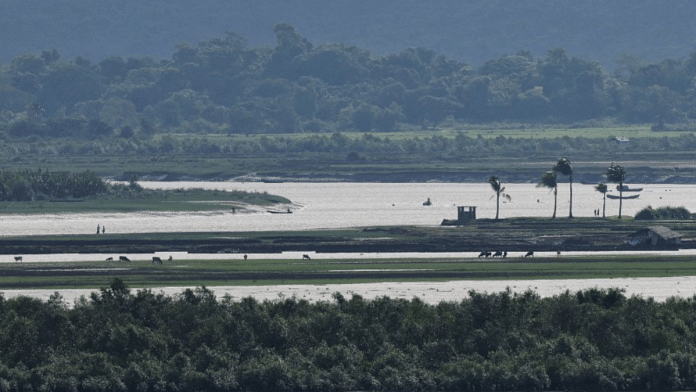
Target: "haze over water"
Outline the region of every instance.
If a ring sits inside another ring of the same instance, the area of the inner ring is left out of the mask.
[[[293,202],[293,214],[271,214],[264,208],[255,208],[254,213],[170,213],[148,212],[139,213],[15,215],[1,216],[0,235],[90,234],[95,232],[97,225],[106,226],[106,235],[116,233],[235,231],[250,231],[328,229],[364,226],[397,225],[437,226],[445,219],[455,219],[457,214],[456,206],[477,206],[477,218],[494,218],[496,205],[494,193],[488,184],[454,183],[338,183],[184,182],[139,182],[143,187],[168,189],[183,188],[199,188],[266,192],[286,197]],[[538,188],[533,184],[503,184],[513,201],[500,201],[500,218],[521,217],[551,217],[553,210],[553,193],[544,188]],[[644,188],[638,199],[624,200],[622,214],[628,218],[649,205],[655,208],[664,206],[683,207],[696,212],[696,185],[637,185],[630,186]],[[573,184],[573,216],[578,217],[592,217],[595,209],[602,209],[602,195],[594,190],[594,185]],[[558,190],[557,218],[568,217],[569,199],[569,188],[567,183],[561,183]],[[606,199],[606,216],[618,215],[619,201]],[[614,184],[608,184],[612,194],[618,194]],[[429,197],[432,203],[431,207],[422,205]],[[624,192],[624,196],[634,194]]]

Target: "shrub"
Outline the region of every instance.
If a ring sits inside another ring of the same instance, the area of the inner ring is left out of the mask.
[[[661,207],[657,209],[653,209],[650,205],[637,213],[634,217],[635,220],[652,220],[673,219],[680,220],[691,219],[691,212],[684,207]]]

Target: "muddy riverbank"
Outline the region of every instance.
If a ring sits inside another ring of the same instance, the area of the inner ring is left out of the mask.
[[[326,253],[349,252],[359,253],[384,252],[467,252],[492,251],[523,252],[533,251],[540,252],[640,250],[629,244],[629,235],[644,227],[652,225],[664,225],[678,232],[683,236],[679,249],[691,249],[696,247],[696,221],[665,221],[661,222],[627,221],[582,218],[568,219],[513,218],[499,220],[479,220],[469,225],[448,227],[424,227],[410,226],[388,227],[369,227],[335,230],[261,232],[193,233],[165,233],[86,236],[37,236],[0,238],[0,254],[11,255],[61,253],[144,253],[167,252],[210,253],[276,253],[296,251]]]

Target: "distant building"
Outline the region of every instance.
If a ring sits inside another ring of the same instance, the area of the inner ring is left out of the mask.
[[[476,206],[458,206],[458,215],[457,220],[448,219],[444,219],[441,224],[445,226],[453,226],[464,225],[476,221]]]
[[[476,220],[476,206],[458,206],[458,224],[465,224]]]
[[[664,226],[650,226],[639,230],[632,234],[630,236],[629,244],[633,246],[671,247],[681,244],[682,235]]]
[[[629,139],[626,137],[615,137],[611,139],[611,141],[618,144],[627,143],[629,142]]]

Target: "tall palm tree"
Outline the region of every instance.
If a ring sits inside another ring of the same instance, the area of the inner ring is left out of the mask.
[[[620,195],[619,199],[620,201],[619,214],[618,218],[621,219],[622,203],[623,183],[626,177],[626,170],[623,166],[616,164],[613,161],[605,174],[608,182],[617,183],[619,184],[619,189]]]
[[[512,200],[510,196],[504,192],[506,187],[503,187],[500,180],[497,176],[493,175],[488,180],[488,182],[491,186],[493,190],[496,194],[496,215],[495,219],[498,220],[499,218],[499,201],[501,196],[509,201]]]
[[[571,164],[569,160],[565,158],[560,158],[553,168],[553,171],[560,173],[565,176],[569,176],[570,192],[570,201],[569,214],[569,218],[573,218],[572,209],[572,194],[573,172]]]
[[[601,182],[595,186],[595,190],[603,194],[603,204],[602,217],[604,218],[606,217],[605,213],[606,207],[606,195],[608,188],[606,184]]]
[[[551,170],[544,173],[540,179],[540,181],[537,185],[537,187],[544,187],[552,189],[554,194],[554,207],[552,219],[555,219],[556,215],[557,205],[557,172]]]

